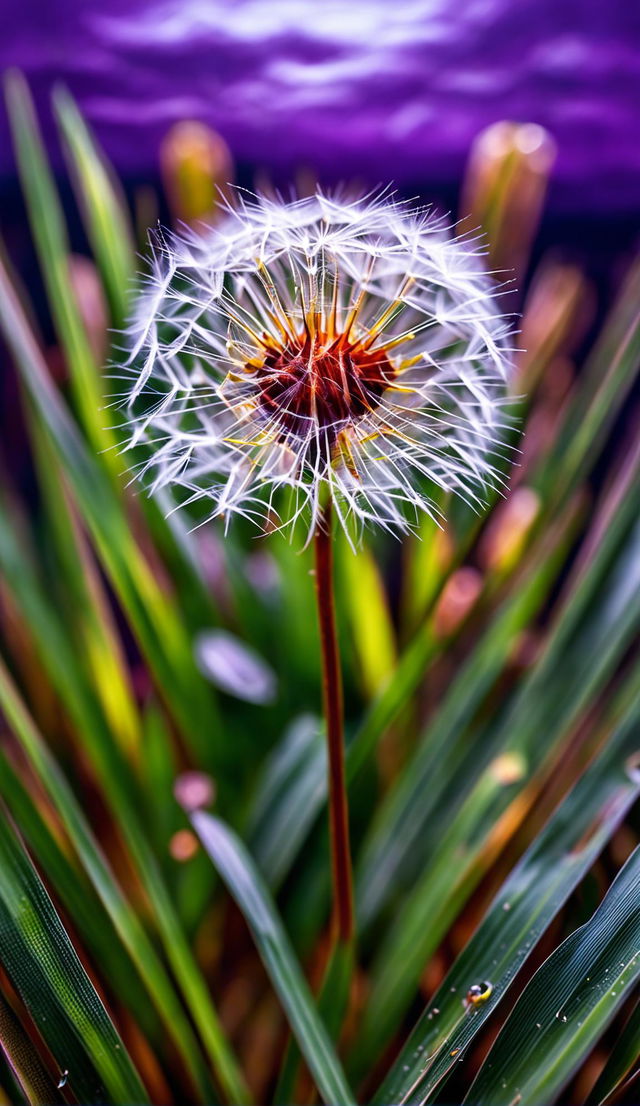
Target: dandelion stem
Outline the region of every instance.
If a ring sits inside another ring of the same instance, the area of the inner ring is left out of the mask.
[[[354,932],[352,870],[349,835],[348,802],[346,793],[342,681],[336,627],[333,576],[332,517],[330,499],[325,506],[315,533],[315,579],[322,658],[323,682],[323,703],[326,726],[328,750],[329,811],[334,897],[334,923],[338,941],[350,942]]]

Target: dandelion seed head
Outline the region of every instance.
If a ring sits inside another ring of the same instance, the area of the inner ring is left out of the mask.
[[[204,505],[205,518],[243,516],[262,525],[292,527],[303,518],[311,535],[327,498],[351,539],[372,523],[396,532],[413,528],[423,512],[436,517],[438,492],[454,493],[475,504],[497,482],[505,426],[511,326],[498,307],[499,288],[485,271],[480,240],[453,237],[444,219],[381,194],[355,201],[321,193],[292,202],[239,196],[220,225],[201,234],[157,235],[148,277],[129,330],[123,397],[130,430],[129,447],[145,443],[144,459],[137,471],[154,492],[168,487],[180,504]]]

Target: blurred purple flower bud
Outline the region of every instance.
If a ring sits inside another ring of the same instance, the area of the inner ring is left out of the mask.
[[[214,780],[209,776],[199,771],[186,771],[176,778],[174,785],[174,795],[177,801],[185,811],[190,812],[209,806],[214,802],[216,792]]]
[[[260,656],[232,634],[222,630],[199,633],[195,643],[195,654],[198,665],[203,674],[220,689],[237,698],[260,705],[267,705],[275,700],[277,692],[277,683],[275,674]]]

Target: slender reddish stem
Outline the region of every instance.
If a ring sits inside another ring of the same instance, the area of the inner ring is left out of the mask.
[[[322,656],[323,686],[323,702],[326,725],[328,750],[329,811],[334,895],[334,922],[339,940],[350,941],[354,932],[353,895],[347,794],[346,790],[342,682],[336,627],[333,575],[332,520],[331,504],[329,500],[323,511],[314,537],[315,555],[315,581]]]

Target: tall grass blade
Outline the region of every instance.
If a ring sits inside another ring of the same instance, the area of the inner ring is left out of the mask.
[[[66,1081],[79,1101],[116,1103],[124,1106],[149,1100],[123,1043],[87,975],[37,874],[7,820],[5,811],[0,810],[0,858],[3,875],[0,884],[0,955],[2,964],[63,1074],[67,1072]]]
[[[499,1106],[516,1098],[524,1106],[554,1101],[613,1018],[640,975],[640,852],[638,848],[626,863],[591,919],[562,943],[536,973],[520,997],[491,1050],[465,1101]]]
[[[302,973],[271,899],[244,846],[228,827],[218,819],[199,810],[191,816],[192,823],[212,861],[241,910],[250,928],[268,974],[285,1010],[294,1034],[326,1106],[353,1106],[354,1099]]]

